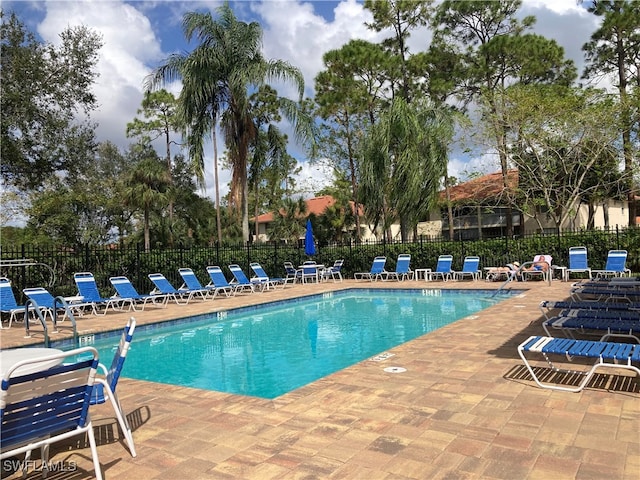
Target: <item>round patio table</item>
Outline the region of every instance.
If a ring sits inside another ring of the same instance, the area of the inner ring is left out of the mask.
[[[29,347],[27,348],[21,348],[5,350],[0,351],[0,377],[4,378],[6,372],[8,372],[13,366],[22,361],[43,358],[62,352],[62,350],[53,348],[35,347]],[[45,362],[33,363],[19,368],[13,372],[13,376],[18,375],[24,375],[47,369],[61,363],[64,358],[58,357]]]

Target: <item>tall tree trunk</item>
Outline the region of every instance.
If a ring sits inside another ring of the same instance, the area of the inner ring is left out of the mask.
[[[627,187],[628,191],[627,195],[629,219],[628,220],[629,226],[635,226],[637,213],[636,204],[636,195],[634,178],[633,157],[631,135],[630,130],[631,121],[628,107],[623,105],[623,120],[625,123],[625,127],[622,133],[624,161],[625,165],[624,169],[627,176]],[[625,91],[623,103],[627,101],[626,98],[627,96]]]
[[[454,239],[454,222],[452,206],[450,190],[450,182],[447,168],[445,168],[445,175],[444,179],[445,181],[445,193],[446,197],[447,211],[449,227],[449,239],[452,240]]]
[[[145,252],[149,252],[150,250],[150,231],[149,208],[145,206],[144,213],[144,244]]]
[[[247,175],[244,175],[243,186],[241,194],[242,212],[242,227],[243,239],[245,243],[249,241],[248,205],[248,182]]]
[[[165,130],[166,152],[166,157],[168,176],[169,174],[170,189],[173,185],[173,181],[171,161],[170,146],[170,133],[168,129]],[[174,206],[173,196],[170,195],[168,210],[169,224],[169,246],[173,247],[174,243],[173,234],[173,228]]]
[[[215,194],[216,223],[217,235],[217,241],[219,245],[222,241],[221,226],[220,203],[219,181],[218,164],[218,152],[217,147],[216,128],[214,124],[213,131],[213,138],[214,160],[214,172]]]
[[[356,168],[352,153],[351,144],[350,138],[347,139],[348,144],[350,169],[351,175],[352,197],[354,205],[354,210],[356,226],[356,238],[359,243],[361,240],[360,219],[359,204],[357,200],[357,192],[358,188],[356,174]]]
[[[592,230],[595,226],[595,206],[593,202],[589,200],[588,205],[588,211],[587,228],[588,230]]]
[[[254,214],[255,222],[254,220],[255,236],[255,242],[258,242],[259,228],[260,223],[259,222],[258,218],[259,214],[259,204],[258,200],[259,192],[259,188],[258,184],[256,184],[255,193],[255,203]]]
[[[618,85],[621,109],[622,125],[622,138],[624,162],[625,165],[624,170],[627,177],[627,193],[629,220],[628,219],[629,226],[636,226],[636,217],[635,184],[633,176],[633,157],[631,136],[632,124],[632,117],[631,110],[629,106],[629,96],[627,90],[628,80],[625,66],[627,55],[625,51],[624,39],[619,35],[616,42],[617,57],[618,61]],[[619,14],[621,2],[614,7]]]
[[[506,142],[503,135],[499,134],[497,138],[499,154],[503,184],[503,194],[507,197],[506,208],[507,209],[506,216],[506,236],[510,238],[513,236],[513,207],[512,205],[510,188],[508,180],[508,168],[506,152],[505,150],[506,146]]]
[[[513,209],[511,195],[508,180],[508,166],[506,148],[507,145],[505,127],[502,119],[503,112],[498,113],[498,107],[496,98],[492,96],[488,99],[491,111],[495,124],[494,124],[496,140],[496,145],[500,161],[503,184],[503,196],[507,199],[506,206],[507,210],[506,221],[506,237],[513,237]],[[491,90],[491,82],[487,79],[487,85]]]

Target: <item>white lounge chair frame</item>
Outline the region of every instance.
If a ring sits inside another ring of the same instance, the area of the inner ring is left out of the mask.
[[[447,281],[451,279],[454,272],[451,267],[453,259],[453,255],[439,255],[436,266],[435,270],[431,272],[430,277],[433,281],[440,277],[443,281]]]
[[[631,370],[640,376],[640,344],[633,344],[556,338],[544,336],[532,336],[518,346],[518,353],[536,384],[542,388],[572,392],[578,392],[584,389],[596,371],[605,368]],[[527,353],[541,355],[554,374],[569,374],[583,376],[582,381],[576,387],[568,387],[552,381],[557,375],[545,375],[544,379],[537,373],[526,356]],[[563,358],[569,362],[579,358],[595,361],[588,370],[570,370],[557,367],[551,360],[552,356]]]
[[[471,280],[475,281],[480,279],[482,276],[482,272],[479,268],[480,260],[480,256],[466,256],[463,262],[463,266],[462,270],[453,272],[453,280],[463,280],[467,276],[471,277]]]
[[[620,276],[618,277],[626,276],[630,276],[631,272],[630,269],[626,268],[626,261],[628,253],[626,250],[610,250],[607,256],[607,260],[604,269],[597,270],[593,269],[591,274],[597,278],[601,277]],[[620,268],[616,268],[618,263],[621,261]]]
[[[386,281],[394,279],[398,281],[413,279],[413,272],[410,267],[411,254],[399,254],[397,259],[395,271],[384,272],[381,274],[381,278]]]
[[[376,256],[373,261],[371,268],[369,272],[358,272],[354,273],[354,278],[357,280],[367,280],[374,281],[382,278],[385,272],[384,268],[386,263],[386,256]]]
[[[93,428],[89,413],[90,397],[94,383],[98,361],[98,353],[93,347],[85,347],[44,357],[21,361],[9,368],[3,376],[0,397],[2,432],[0,460],[25,453],[27,460],[32,450],[41,448],[43,456],[43,463],[48,462],[49,445],[80,435],[86,435],[89,442],[96,478],[102,480],[102,475]],[[52,362],[60,363],[72,356],[84,359],[48,368]],[[35,372],[22,375],[16,370],[26,367]],[[41,370],[38,366],[39,362],[44,366]]]

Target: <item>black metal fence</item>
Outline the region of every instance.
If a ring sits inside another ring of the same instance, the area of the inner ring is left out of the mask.
[[[88,246],[78,251],[67,249],[47,249],[29,245],[14,247],[3,245],[0,250],[0,276],[8,277],[12,282],[16,295],[22,297],[22,288],[45,285],[54,295],[74,295],[76,291],[73,275],[77,272],[93,272],[103,296],[111,296],[113,292],[109,281],[109,277],[126,275],[140,292],[149,292],[153,286],[146,275],[161,272],[178,288],[181,284],[178,268],[191,267],[204,285],[210,281],[205,266],[220,265],[229,277],[228,264],[238,264],[250,275],[249,262],[259,262],[270,276],[284,276],[283,262],[289,261],[297,265],[308,259],[302,245],[262,244],[247,244],[153,250],[145,253],[140,247],[124,248],[108,248],[101,246]],[[624,249],[628,251],[628,266],[634,272],[640,272],[640,228],[566,232],[559,234],[532,234],[513,239],[508,238],[452,241],[439,238],[423,238],[410,242],[377,242],[334,244],[318,247],[314,260],[325,265],[332,265],[335,259],[345,259],[343,271],[348,278],[355,272],[369,271],[373,257],[383,255],[388,258],[386,270],[395,270],[395,261],[399,253],[411,253],[411,268],[434,268],[440,254],[451,254],[454,258],[453,269],[461,269],[465,255],[478,255],[481,259],[481,267],[503,265],[512,261],[531,261],[536,254],[550,254],[555,265],[568,265],[568,249],[572,246],[582,245],[588,248],[589,263],[592,268],[604,268],[608,251],[612,249]]]

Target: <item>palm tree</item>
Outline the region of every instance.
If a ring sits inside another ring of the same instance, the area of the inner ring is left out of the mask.
[[[155,156],[145,156],[129,173],[126,180],[126,185],[123,195],[123,200],[124,204],[143,211],[144,235],[144,248],[147,253],[150,249],[150,213],[153,208],[167,200],[166,190],[171,183],[171,179],[162,161]]]
[[[287,241],[296,242],[304,235],[305,229],[305,223],[307,215],[307,204],[301,196],[298,200],[287,198],[283,199],[282,206],[279,211],[274,212],[274,218],[269,230],[269,237],[274,240],[283,239]]]
[[[176,79],[182,79],[183,87],[179,99],[179,109],[186,126],[190,157],[198,167],[201,182],[204,170],[203,149],[204,139],[210,132],[215,140],[216,125],[220,122],[232,171],[230,190],[230,202],[232,207],[242,211],[242,229],[244,241],[249,241],[247,182],[247,163],[249,145],[258,133],[251,115],[249,92],[272,80],[292,81],[297,88],[301,101],[304,90],[304,81],[300,70],[283,61],[265,59],[260,51],[262,42],[262,28],[257,22],[245,23],[237,20],[227,2],[217,10],[219,18],[215,21],[209,13],[188,12],[183,16],[183,31],[188,42],[195,37],[200,43],[190,54],[173,54],[147,78],[147,88],[153,88]],[[312,138],[312,121],[303,114],[298,102],[282,99],[281,112],[294,126],[297,139],[304,141]]]

